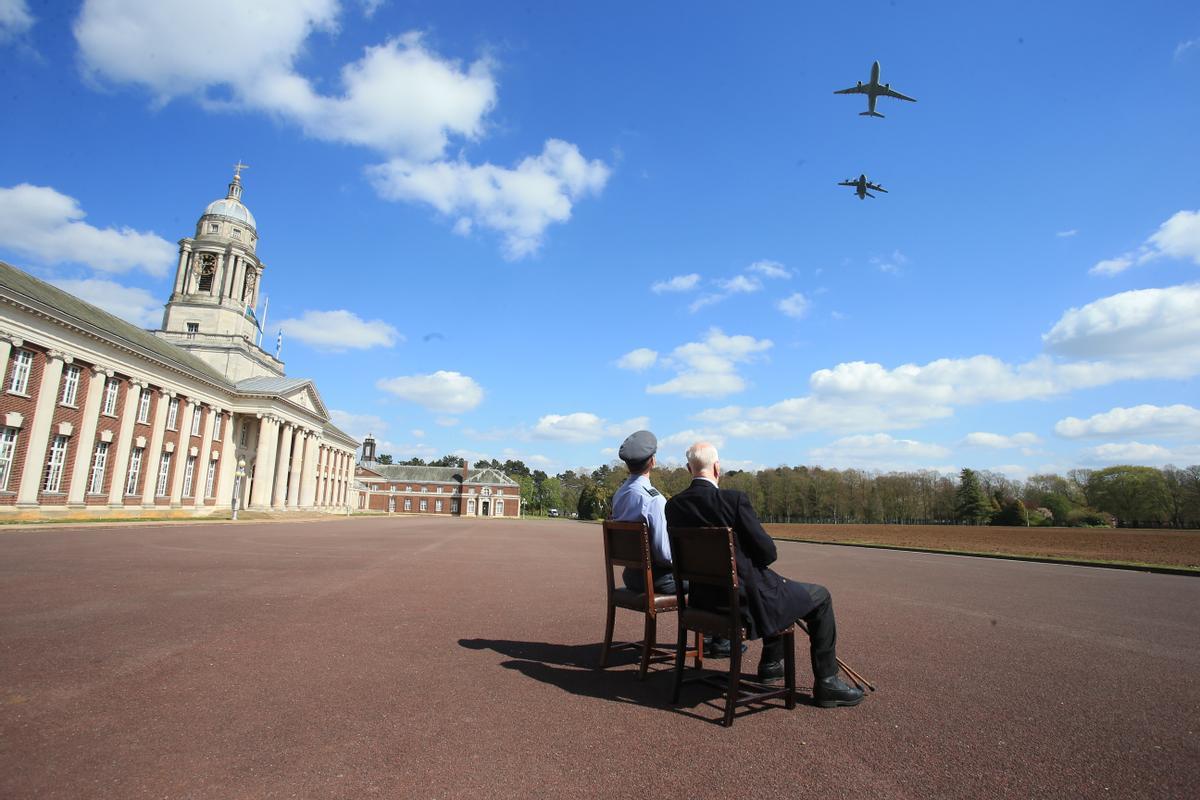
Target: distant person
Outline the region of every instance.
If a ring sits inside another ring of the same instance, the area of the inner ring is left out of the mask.
[[[778,558],[775,543],[762,526],[744,492],[717,487],[721,473],[717,449],[708,442],[696,442],[687,452],[687,468],[693,479],[689,487],[665,503],[665,516],[669,526],[681,528],[706,527],[728,527],[733,529],[740,589],[748,614],[747,625],[749,638],[763,638],[763,650],[757,672],[760,679],[767,681],[782,678],[784,670],[784,638],[778,634],[798,620],[804,620],[809,629],[811,662],[815,680],[813,696],[820,707],[855,706],[862,700],[863,690],[848,685],[838,677],[836,654],[836,627],[830,594],[824,586],[792,581],[779,575],[767,567]],[[691,587],[689,604],[699,608],[715,609],[727,601],[723,590],[698,584]]]
[[[660,594],[676,594],[676,588],[671,565],[671,554],[664,511],[667,502],[665,497],[651,485],[649,474],[656,464],[657,439],[651,431],[641,430],[632,434],[622,443],[618,455],[628,468],[630,475],[613,496],[611,520],[626,522],[644,522],[648,529],[653,587],[654,592]],[[639,593],[645,592],[644,575],[641,571],[627,567],[623,570],[622,579],[626,587]],[[727,657],[730,652],[730,640],[721,638],[705,639],[705,654],[714,657]]]

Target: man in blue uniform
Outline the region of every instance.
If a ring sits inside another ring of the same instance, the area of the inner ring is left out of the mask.
[[[676,588],[671,566],[671,554],[665,515],[666,498],[650,484],[649,474],[656,464],[657,439],[651,431],[642,430],[632,434],[622,443],[618,455],[628,468],[630,476],[612,497],[612,520],[629,522],[645,522],[648,528],[653,586],[655,592],[661,594],[675,594]],[[716,657],[728,657],[731,645],[727,638],[705,638],[705,655]],[[644,577],[642,571],[625,568],[622,575],[625,586],[633,591],[645,592]]]

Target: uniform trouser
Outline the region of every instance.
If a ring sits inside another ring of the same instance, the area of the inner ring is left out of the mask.
[[[831,597],[827,589],[820,585],[789,581],[785,585],[791,592],[802,592],[811,600],[812,610],[802,617],[808,628],[810,640],[810,655],[813,673],[817,680],[835,676],[838,671],[836,656],[836,626]],[[784,659],[784,641],[782,636],[763,636],[762,663],[777,662]]]

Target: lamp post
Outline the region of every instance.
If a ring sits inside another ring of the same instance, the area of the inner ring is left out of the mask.
[[[232,520],[236,521],[238,518],[242,481],[246,474],[246,462],[244,458],[239,459],[235,473],[235,479],[232,503]]]

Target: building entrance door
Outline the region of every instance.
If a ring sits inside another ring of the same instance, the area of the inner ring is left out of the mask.
[[[481,502],[481,516],[490,516],[490,501],[485,500]]]
[[[388,497],[388,512],[392,514],[395,510],[395,497]]]

